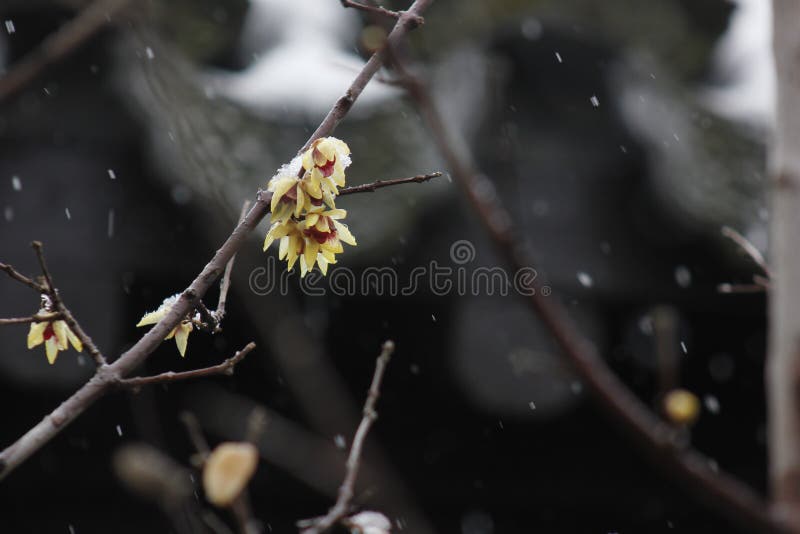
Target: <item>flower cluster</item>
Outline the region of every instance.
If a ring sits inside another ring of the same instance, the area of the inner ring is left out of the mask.
[[[356,247],[356,241],[346,225],[339,221],[346,217],[346,211],[335,207],[335,200],[340,188],[345,186],[345,170],[350,164],[350,150],[346,143],[333,137],[316,139],[309,149],[286,165],[282,166],[268,184],[268,191],[272,192],[271,209],[271,227],[266,236],[264,246],[265,251],[275,240],[279,240],[279,258],[287,261],[290,271],[299,258],[301,277],[318,265],[322,273],[326,275],[328,265],[336,263],[335,255],[343,251],[342,242]]]
[[[77,352],[82,352],[83,348],[82,342],[77,336],[69,327],[65,321],[60,319],[50,321],[32,322],[30,328],[27,339],[27,347],[31,349],[39,345],[44,344],[47,358],[49,363],[53,364],[57,357],[59,351],[64,351],[68,349],[68,343],[72,345]],[[53,313],[52,306],[50,300],[47,296],[42,296],[42,306],[37,315],[44,316]]]
[[[187,346],[189,333],[193,330],[192,318],[186,317],[174,328],[170,332],[164,339],[175,338],[180,355],[184,357]],[[176,294],[164,300],[157,310],[148,313],[143,316],[136,326],[138,327],[155,324],[165,317],[180,296],[180,294]]]

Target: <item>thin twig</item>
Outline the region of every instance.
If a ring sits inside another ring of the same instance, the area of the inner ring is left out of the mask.
[[[145,361],[171,331],[195,306],[197,300],[203,296],[224,270],[226,264],[244,244],[250,234],[269,211],[271,195],[260,191],[252,208],[164,317],[129,349],[110,365],[100,367],[93,377],[77,391],[16,441],[0,453],[0,479],[4,478],[48,442],[89,407],[113,389],[119,379],[128,375]],[[315,138],[329,135],[346,115],[368,82],[381,66],[386,58],[386,47],[372,56],[354,80],[344,96],[340,98],[300,152],[301,154]],[[401,16],[387,38],[387,43],[397,43],[417,24],[415,20],[434,0],[416,0]]]
[[[765,292],[768,288],[768,287],[761,284],[742,284],[722,283],[717,285],[717,291],[720,293],[740,294],[761,293]]]
[[[0,263],[0,269],[8,274],[8,276],[39,293],[44,292],[44,288],[32,279],[27,277],[8,264]]]
[[[228,262],[225,269],[220,285],[219,298],[217,308],[214,313],[214,316],[217,322],[217,329],[219,329],[226,312],[227,295],[230,287],[230,281],[235,259],[235,253]],[[251,205],[251,200],[246,200],[243,204],[239,219],[240,223],[244,219]]]
[[[174,372],[170,371],[156,375],[144,377],[134,377],[125,379],[121,378],[116,381],[116,384],[123,387],[136,388],[148,385],[166,383],[209,376],[223,374],[232,374],[236,365],[242,361],[256,346],[252,341],[233,356],[216,365],[199,369],[181,372]]]
[[[741,234],[735,230],[727,226],[723,226],[721,230],[722,235],[735,242],[764,272],[768,277],[772,277],[772,275],[768,264],[761,252],[747,239]]]
[[[408,10],[402,12],[394,27],[387,37],[382,48],[373,54],[356,77],[349,88],[342,97],[340,97],[318,127],[299,151],[298,155],[308,149],[313,141],[332,132],[349,111],[369,81],[378,71],[387,59],[389,48],[398,45],[409,31],[417,27],[422,21],[421,13],[427,9],[434,0],[415,0]]]
[[[442,176],[442,172],[434,172],[429,174],[417,175],[412,177],[383,180],[379,180],[371,183],[343,188],[339,190],[339,196],[356,193],[370,192],[374,192],[378,189],[391,186],[408,183],[422,183],[435,178]]]
[[[657,465],[683,482],[687,488],[730,520],[763,532],[785,532],[789,529],[787,523],[771,514],[763,499],[744,484],[730,475],[713,470],[708,459],[698,452],[684,447],[674,436],[674,432],[644,405],[607,365],[594,344],[582,334],[557,297],[541,290],[542,281],[538,278],[529,282],[528,301],[560,347],[607,413],[635,438],[643,448],[646,454],[657,461]],[[392,60],[411,97],[416,103],[438,146],[477,214],[497,246],[515,268],[532,268],[535,264],[523,248],[519,246],[510,215],[505,209],[490,180],[478,171],[465,141],[444,120],[424,83],[410,73],[393,49]]]
[[[10,318],[0,319],[0,325],[6,325],[23,324],[37,322],[44,322],[55,321],[64,317],[59,313],[40,313],[32,316],[16,318]]]
[[[218,322],[214,313],[210,311],[202,300],[198,299],[195,308],[200,316],[200,321],[193,319],[192,321],[195,326],[212,332],[216,329]]]
[[[184,425],[191,442],[197,452],[205,457],[212,451],[207,441],[197,418],[192,412],[182,412],[180,415],[180,420]]]
[[[14,64],[6,74],[0,78],[0,102],[21,90],[36,78],[47,66],[60,60],[77,48],[109,22],[114,15],[130,4],[132,0],[96,0],[58,30],[44,39],[38,47],[18,62]]]
[[[357,479],[364,442],[371,426],[377,418],[375,406],[380,394],[380,388],[385,370],[395,349],[394,341],[388,340],[383,344],[381,352],[377,359],[373,378],[363,410],[363,417],[354,437],[346,464],[346,473],[342,484],[339,489],[337,501],[325,516],[298,522],[302,534],[320,534],[331,528],[347,514],[350,503],[355,493],[355,484]]]
[[[362,4],[351,0],[340,0],[342,5],[346,8],[352,8],[370,13],[371,13],[396,19],[402,16],[400,12],[389,10],[382,7]]]
[[[52,276],[47,266],[43,249],[43,243],[34,240],[31,244],[35,252],[40,265],[46,286],[44,291],[50,298],[55,311],[61,314],[70,329],[80,340],[94,360],[96,365],[100,367],[107,365],[107,361],[91,338],[82,328],[67,306],[65,304],[53,282]]]

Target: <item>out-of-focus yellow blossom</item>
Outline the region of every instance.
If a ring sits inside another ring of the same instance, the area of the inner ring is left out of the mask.
[[[674,423],[681,425],[690,425],[695,422],[699,415],[700,411],[700,402],[696,395],[689,391],[684,389],[676,389],[667,393],[663,401],[664,411],[668,418]]]
[[[342,242],[355,246],[356,242],[346,225],[339,221],[347,215],[344,210],[336,209],[334,200],[340,188],[345,185],[345,169],[351,163],[349,146],[341,140],[331,137],[316,139],[309,149],[286,165],[282,166],[269,183],[268,188],[273,194],[271,202],[271,219],[272,225],[265,238],[264,251],[275,241],[280,238],[279,259],[286,259],[290,271],[299,258],[301,269],[301,277],[318,264],[322,273],[326,275],[328,265],[336,262],[335,255],[343,251]]]
[[[274,223],[267,234],[264,244],[265,251],[275,239],[280,239],[279,252],[279,259],[286,259],[290,271],[299,258],[302,277],[317,264],[324,276],[327,272],[328,265],[336,263],[335,255],[343,251],[342,242],[352,246],[357,246],[356,240],[346,225],[340,222],[346,215],[346,211],[341,209],[326,209],[322,206],[315,206],[302,221],[290,219],[283,223]]]
[[[204,464],[202,476],[203,487],[208,501],[219,507],[227,507],[240,495],[256,471],[259,457],[256,447],[250,443],[240,442],[227,442],[219,445],[211,453]]]
[[[30,327],[27,339],[27,347],[30,349],[44,343],[47,358],[49,363],[53,364],[57,357],[58,351],[63,351],[68,349],[68,343],[72,345],[77,352],[82,352],[83,348],[82,344],[80,340],[63,320],[54,320],[56,321],[33,322]],[[48,308],[42,308],[38,313],[42,315],[52,313]]]
[[[188,318],[184,318],[176,327],[172,329],[165,339],[175,338],[176,344],[180,354],[183,357],[186,351],[189,333],[193,330],[192,321]],[[157,310],[148,313],[143,316],[136,326],[140,327],[155,324],[165,317],[172,307],[180,297],[179,293],[164,300]]]

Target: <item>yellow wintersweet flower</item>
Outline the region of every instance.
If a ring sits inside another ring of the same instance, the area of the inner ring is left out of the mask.
[[[180,354],[183,358],[187,347],[189,333],[193,330],[192,321],[187,317],[182,320],[164,339],[170,339],[174,337]],[[179,293],[164,300],[157,310],[145,314],[136,326],[138,327],[155,324],[165,317],[172,307],[180,297]]]
[[[282,166],[269,182],[267,189],[273,193],[271,201],[271,222],[284,222],[292,216],[298,219],[315,205],[324,203],[334,209],[335,205],[334,197],[338,194],[338,188],[345,185],[344,169],[350,165],[350,150],[346,143],[333,137],[328,137],[315,140],[309,149],[286,165]]]
[[[309,149],[302,154],[302,165],[306,172],[303,179],[307,184],[306,188],[313,197],[318,199],[322,198],[331,208],[335,207],[332,200],[338,193],[338,187],[345,187],[345,174],[344,169],[351,164],[350,149],[345,142],[333,137],[326,137],[314,140]]]
[[[279,252],[279,259],[286,259],[288,264],[287,270],[291,270],[299,258],[302,277],[318,263],[323,275],[327,273],[328,264],[336,264],[335,254],[343,252],[342,242],[354,246],[358,244],[346,225],[340,222],[346,215],[346,211],[341,209],[326,209],[322,206],[313,206],[304,219],[300,221],[291,218],[283,222],[275,222],[268,232],[264,244],[264,250],[267,250],[274,240],[280,239]]]
[[[44,343],[47,357],[49,363],[53,364],[57,357],[58,351],[63,351],[68,349],[68,343],[72,345],[77,352],[82,352],[83,348],[82,344],[80,340],[63,320],[54,320],[56,321],[33,322],[30,327],[27,339],[27,347],[30,349]],[[51,313],[47,308],[41,308],[38,314],[46,314]]]

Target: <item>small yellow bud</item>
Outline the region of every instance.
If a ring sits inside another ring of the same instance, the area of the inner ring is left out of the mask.
[[[700,402],[696,395],[689,391],[684,389],[677,389],[669,392],[664,398],[663,403],[664,411],[669,420],[676,424],[685,425],[690,425],[696,421],[700,411]]]
[[[205,463],[203,470],[203,487],[208,501],[219,507],[227,507],[240,495],[256,471],[258,460],[258,452],[255,446],[249,443],[239,442],[228,442],[221,444],[212,451]]]

